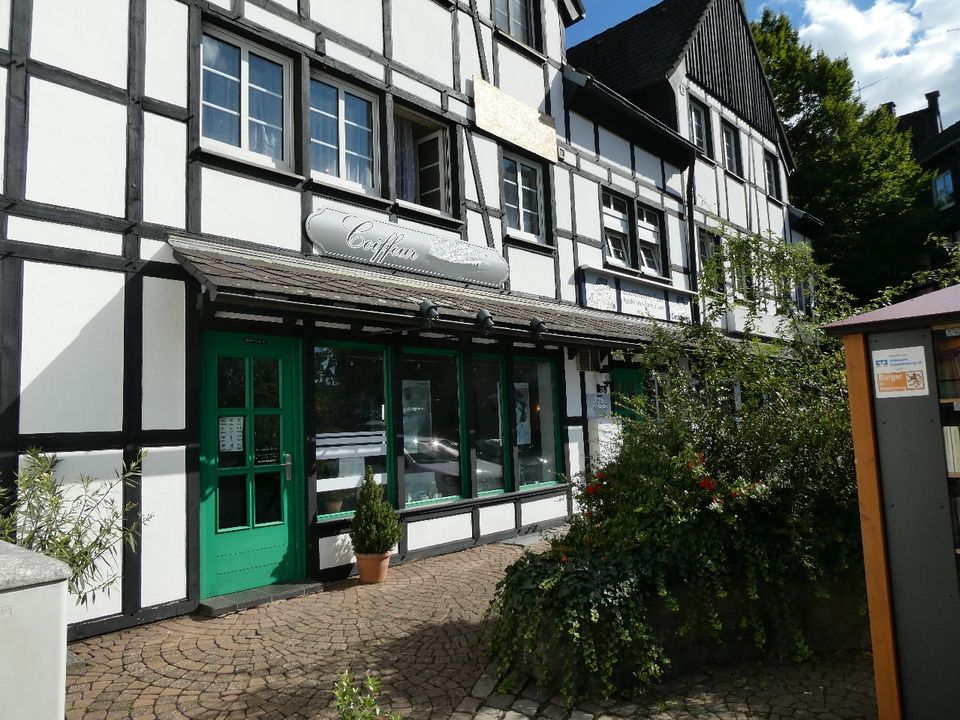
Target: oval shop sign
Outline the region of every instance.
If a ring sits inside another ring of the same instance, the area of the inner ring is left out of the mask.
[[[334,208],[320,208],[307,217],[305,223],[307,236],[318,254],[378,266],[490,286],[500,286],[509,276],[509,268],[503,257],[493,249],[476,245],[460,240],[452,240]]]

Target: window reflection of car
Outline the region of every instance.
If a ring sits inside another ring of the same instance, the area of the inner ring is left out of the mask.
[[[431,438],[416,438],[408,439],[407,446],[412,446],[411,450],[415,457],[414,463],[430,463],[445,462],[459,459],[459,448],[457,443],[446,439],[429,437]]]

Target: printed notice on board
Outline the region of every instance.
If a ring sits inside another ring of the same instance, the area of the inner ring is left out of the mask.
[[[872,360],[875,395],[877,399],[900,397],[925,396],[929,394],[928,374],[923,346],[872,351]]]
[[[219,448],[220,452],[244,452],[244,416],[225,416],[219,418],[219,425],[218,429],[219,441]]]

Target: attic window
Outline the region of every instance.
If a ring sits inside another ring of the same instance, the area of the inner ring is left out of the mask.
[[[706,155],[712,157],[712,141],[709,110],[706,106],[698,101],[691,98],[689,103],[690,119],[690,138],[699,149]]]

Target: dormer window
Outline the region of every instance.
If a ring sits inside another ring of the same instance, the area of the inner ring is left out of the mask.
[[[935,207],[942,209],[954,205],[956,197],[955,195],[953,181],[951,172],[947,171],[937,176],[934,181],[934,201]]]

